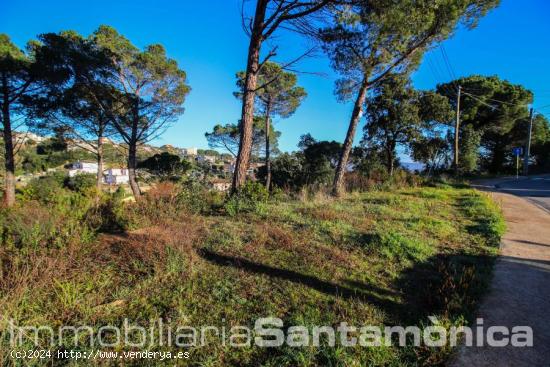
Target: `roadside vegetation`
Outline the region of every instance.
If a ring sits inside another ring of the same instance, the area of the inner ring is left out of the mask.
[[[52,178],[34,190],[32,183],[20,200],[21,204],[0,214],[1,244],[0,307],[4,324],[10,318],[17,325],[91,325],[96,330],[105,325],[121,325],[126,317],[138,325],[150,326],[151,320],[161,319],[171,326],[240,325],[252,327],[258,317],[279,317],[288,325],[336,325],[342,320],[351,325],[428,325],[428,316],[435,315],[446,326],[472,320],[472,313],[489,280],[493,261],[504,226],[498,207],[485,195],[462,185],[441,182],[426,182],[411,186],[406,181],[366,192],[350,192],[337,200],[317,189],[269,196],[261,184],[247,184],[240,194],[230,198],[191,182],[158,184],[138,202],[123,202],[124,192],[102,194],[100,203],[96,202],[94,182],[69,186]],[[212,334],[212,342],[203,347],[190,350],[191,358],[177,363],[198,366],[294,366],[439,365],[451,354],[450,348],[376,347],[239,348],[223,347]],[[2,365],[10,365],[8,336],[4,329],[0,340]],[[71,349],[72,339],[67,338],[62,347]]]

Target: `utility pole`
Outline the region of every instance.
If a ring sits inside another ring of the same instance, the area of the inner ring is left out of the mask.
[[[461,91],[461,87],[459,84],[458,89],[456,109],[455,135],[454,140],[454,167],[455,175],[458,175],[459,168],[458,163],[459,165],[459,139],[460,117],[460,105]]]
[[[531,139],[532,135],[532,131],[534,116],[534,112],[532,107],[530,111],[529,123],[527,141],[525,148],[524,154],[523,171],[523,175],[526,176],[528,175],[528,170],[530,151]]]

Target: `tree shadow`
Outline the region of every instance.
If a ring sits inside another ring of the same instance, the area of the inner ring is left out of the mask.
[[[510,239],[510,241],[522,243],[530,245],[532,245],[544,247],[550,247],[550,245],[526,240],[514,239]]]
[[[424,261],[416,263],[400,274],[395,283],[395,288],[401,290],[403,297],[403,306],[400,314],[395,316],[400,320],[412,324],[416,324],[432,315],[443,315],[451,317],[463,316],[467,319],[472,319],[481,299],[488,287],[491,277],[495,257],[488,255],[473,255],[462,253],[440,254],[431,257]]]
[[[265,275],[303,285],[327,295],[345,299],[354,299],[369,303],[387,310],[395,310],[400,306],[395,302],[384,298],[378,295],[390,295],[390,292],[372,285],[366,285],[353,281],[347,281],[348,285],[341,285],[319,279],[319,278],[290,270],[278,268],[254,262],[243,258],[224,255],[203,248],[198,251],[199,255],[204,259],[219,266],[231,267],[243,270],[251,273]]]
[[[392,283],[390,289],[352,280],[343,280],[344,285],[322,280],[313,276],[258,263],[242,258],[220,254],[206,249],[201,249],[197,252],[204,259],[219,266],[230,267],[303,285],[327,295],[344,299],[352,299],[371,304],[381,309],[386,315],[386,322],[394,322],[404,325],[417,325],[428,320],[428,316],[439,315],[454,317],[462,315],[467,319],[472,319],[480,300],[488,286],[495,256],[477,256],[465,254],[441,254],[433,256],[422,262],[416,262],[410,267],[404,270]]]

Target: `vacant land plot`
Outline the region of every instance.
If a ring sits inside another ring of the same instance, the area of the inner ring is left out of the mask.
[[[288,326],[336,325],[343,321],[351,325],[429,325],[428,315],[436,315],[446,327],[469,320],[487,284],[504,225],[498,208],[488,197],[470,188],[439,186],[354,194],[335,200],[321,197],[307,201],[287,199],[268,203],[261,211],[231,217],[223,214],[199,215],[178,212],[146,222],[146,227],[113,234],[101,234],[86,242],[43,247],[38,244],[28,247],[5,244],[1,249],[2,271],[0,306],[4,320],[0,357],[3,365],[22,364],[11,359],[6,322],[11,319],[18,325],[90,325],[96,330],[105,325],[122,326],[126,318],[136,325],[149,327],[160,318],[165,328],[213,326],[230,328],[236,324],[253,328],[256,318],[279,317]],[[449,348],[438,349],[388,346],[378,347],[330,347],[323,343],[320,347],[236,348],[224,345],[215,333],[206,333],[205,346],[183,349],[191,354],[189,359],[177,360],[174,364],[204,366],[338,366],[393,365],[437,365],[443,363],[451,352]],[[62,348],[89,351],[84,342],[76,349],[71,338],[62,341]],[[129,363],[157,365],[159,360],[138,360]],[[149,350],[176,351],[173,346],[153,347]],[[52,361],[34,360],[29,364],[52,365]],[[95,363],[81,360],[63,362],[82,365]]]

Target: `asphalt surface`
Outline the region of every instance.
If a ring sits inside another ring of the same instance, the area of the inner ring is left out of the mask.
[[[509,193],[526,199],[540,207],[550,212],[550,175],[543,175],[539,176],[535,176],[527,178],[513,179],[505,179],[501,181],[496,180],[495,186],[499,191]]]
[[[476,182],[474,187],[491,192],[492,197],[501,205],[508,229],[501,242],[500,254],[496,262],[490,288],[477,313],[477,317],[483,319],[485,328],[492,326],[505,326],[509,331],[518,326],[529,326],[533,332],[533,347],[516,347],[509,345],[498,347],[485,345],[463,346],[459,348],[454,359],[448,364],[453,367],[486,367],[550,366],[550,184],[550,174],[528,178],[503,178]]]

